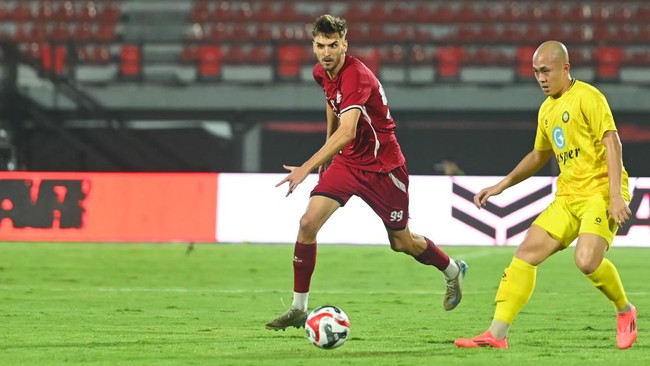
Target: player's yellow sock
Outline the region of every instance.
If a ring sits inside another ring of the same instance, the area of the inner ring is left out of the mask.
[[[595,288],[596,288],[606,296],[614,305],[617,311],[623,310],[628,306],[628,301],[621,281],[617,270],[613,263],[605,258],[593,273],[585,275]]]
[[[529,300],[535,287],[537,267],[515,257],[514,256],[509,266],[505,269],[495,298],[496,304],[496,308],[493,320],[511,324],[518,313]]]

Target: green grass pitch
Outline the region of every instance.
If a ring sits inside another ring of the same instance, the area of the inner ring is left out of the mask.
[[[639,338],[632,348],[622,351],[615,346],[615,316],[611,304],[589,284],[573,263],[573,249],[560,252],[539,267],[536,292],[511,329],[508,350],[480,349],[458,349],[452,344],[455,338],[475,335],[488,327],[494,308],[493,299],[503,269],[509,262],[515,248],[487,247],[442,247],[453,257],[467,260],[469,267],[462,304],[455,311],[445,312],[442,307],[443,279],[435,268],[422,266],[408,256],[392,252],[387,246],[344,246],[320,245],[310,298],[310,308],[325,304],[338,305],[349,314],[352,326],[351,339],[337,350],[320,350],[308,343],[303,328],[277,332],[264,329],[264,323],[285,310],[292,300],[292,245],[260,245],[102,244],[0,243],[0,365],[453,365],[650,365],[650,344],[645,320],[650,309],[649,269],[650,249],[614,248],[607,256],[617,265],[631,301],[639,308]]]

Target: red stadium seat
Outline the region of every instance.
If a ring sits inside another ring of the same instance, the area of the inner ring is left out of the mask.
[[[32,12],[29,6],[26,2],[21,1],[17,1],[14,7],[9,14],[10,20],[17,22],[23,22],[28,21],[33,18]]]
[[[21,43],[30,42],[32,41],[29,32],[26,28],[24,24],[20,23],[17,23],[15,32],[13,36],[13,40],[17,43]]]
[[[407,42],[413,40],[413,27],[409,24],[400,24],[393,27],[394,29],[386,31],[386,38],[390,41],[399,43],[403,42]]]
[[[221,22],[217,22],[219,23],[214,24],[209,31],[209,35],[208,36],[209,40],[214,41],[227,41],[231,39],[232,33],[231,29],[227,23]]]
[[[485,20],[484,19],[483,15],[479,13],[478,9],[477,9],[475,4],[471,3],[467,3],[463,2],[458,9],[456,13],[457,15],[455,21],[463,23],[473,23]]]
[[[489,46],[485,46],[477,49],[472,53],[468,57],[467,63],[475,65],[500,66],[511,62],[506,54],[499,50]]]
[[[210,10],[207,1],[203,0],[196,3],[190,12],[190,21],[194,23],[203,23],[208,21],[210,17]]]
[[[92,22],[96,21],[97,17],[97,9],[94,1],[85,1],[77,14],[78,20],[85,22]]]
[[[4,21],[9,20],[10,16],[10,15],[9,11],[3,1],[1,4],[0,2],[0,21]]]
[[[593,55],[597,65],[596,70],[596,76],[599,81],[618,81],[620,76],[620,69],[624,54],[620,47],[602,46],[596,48]]]
[[[205,45],[199,46],[198,55],[198,71],[199,79],[203,80],[216,79],[221,77],[222,61],[221,46]]]
[[[109,23],[100,23],[97,27],[94,37],[96,40],[108,42],[116,40],[117,36],[115,24]]]
[[[109,62],[110,60],[110,52],[108,46],[100,45],[95,45],[93,48],[92,52],[90,54],[90,60],[92,63],[99,64],[105,64]]]
[[[418,23],[429,24],[434,22],[434,13],[433,9],[429,3],[425,2],[420,3],[416,4],[413,16],[413,20]]]
[[[556,40],[561,42],[565,42],[570,36],[569,29],[570,25],[565,25],[562,23],[558,23],[556,24],[551,24],[548,29],[547,37],[552,40]]]
[[[579,3],[579,4],[570,5],[564,15],[566,20],[576,23],[580,23],[591,20],[592,13],[590,5],[586,4]]]
[[[363,21],[368,18],[368,13],[365,7],[359,2],[353,2],[349,4],[344,14],[344,17],[347,21],[355,23]]]
[[[288,23],[299,22],[302,20],[302,15],[297,11],[296,7],[296,3],[292,2],[286,2],[282,4],[280,8],[276,14],[276,19],[280,22]]]
[[[44,21],[48,21],[52,20],[54,11],[52,2],[50,1],[42,1],[38,3],[34,16],[35,19],[42,22]]]
[[[294,44],[285,44],[279,46],[277,49],[277,75],[282,80],[294,80],[300,78],[300,72],[303,61],[304,49],[304,45]]]
[[[248,56],[248,62],[255,64],[268,64],[271,60],[271,54],[269,48],[265,45],[254,45],[251,49]]]
[[[42,42],[47,40],[48,38],[48,32],[46,28],[46,23],[42,23],[38,22],[37,23],[33,23],[28,33],[28,37],[30,42]]]
[[[650,43],[650,24],[646,24],[644,25],[640,25],[638,31],[638,33],[635,38],[637,42]]]
[[[505,9],[501,7],[495,6],[490,6],[489,4],[482,9],[478,11],[481,13],[479,14],[483,22],[496,23],[502,23],[506,21],[505,16]]]
[[[137,45],[129,44],[125,44],[121,46],[120,55],[120,77],[128,79],[137,79],[141,76],[142,72],[142,62],[141,47]]]
[[[71,35],[71,33],[68,27],[68,23],[64,22],[57,22],[53,27],[49,33],[49,36],[52,40],[57,41],[65,41],[70,39]]]
[[[530,46],[521,46],[517,48],[515,59],[516,57],[516,77],[520,80],[528,81],[534,74],[532,68],[532,61],[535,50],[536,52],[536,47]]]
[[[382,48],[381,55],[382,60],[387,64],[402,64],[404,61],[404,50],[402,46],[398,44],[396,44],[389,47]]]
[[[387,11],[390,15],[388,19],[390,19],[390,22],[394,22],[398,23],[405,22],[411,22],[412,20],[413,14],[410,8],[407,3],[401,1],[396,3]]]
[[[76,29],[71,34],[71,38],[76,41],[88,41],[92,39],[94,34],[91,24],[87,23],[77,23]]]
[[[465,50],[460,46],[444,46],[436,49],[436,55],[438,66],[437,71],[439,79],[445,81],[454,81],[458,79],[460,75],[461,64],[462,60],[465,55]]]
[[[367,33],[366,37],[364,39],[372,41],[380,41],[386,38],[387,38],[386,32],[384,28],[384,24],[382,23],[373,23],[368,26]]]
[[[524,9],[523,20],[524,21],[532,22],[536,22],[547,19],[549,15],[546,8],[542,5],[537,3],[528,3]]]
[[[230,37],[232,40],[241,41],[246,41],[251,39],[252,37],[252,33],[248,25],[248,23],[235,23],[233,26],[232,32]]]
[[[508,2],[504,4],[503,21],[507,23],[512,22],[520,22],[524,21],[527,17],[526,13],[527,11],[527,7],[519,2]]]
[[[433,22],[443,24],[449,24],[455,22],[456,13],[454,9],[450,5],[445,3],[441,3],[433,12],[432,16]]]
[[[506,24],[502,32],[501,37],[505,42],[513,43],[515,44],[520,42],[524,39],[525,31],[520,24],[516,23],[512,23],[510,24]],[[535,24],[537,23],[532,23]]]
[[[523,30],[524,33],[520,32],[517,39],[523,40],[524,39],[529,42],[537,43],[541,43],[547,39],[547,32],[545,28],[538,22],[528,24]]]
[[[265,23],[274,22],[278,21],[278,9],[275,2],[266,1],[258,4],[257,8],[254,12],[253,17],[255,21]]]
[[[220,1],[215,8],[211,15],[211,21],[224,22],[231,21],[233,17],[232,15],[230,2],[226,1]]]
[[[61,22],[71,22],[75,20],[76,16],[74,6],[70,0],[67,0],[62,3],[59,3],[54,9],[52,15],[52,19]]]
[[[184,45],[180,55],[180,62],[183,64],[193,64],[198,62],[199,56],[199,45],[195,44]]]
[[[253,9],[250,3],[245,1],[241,1],[243,2],[238,2],[238,6],[234,10],[232,13],[232,20],[238,22],[249,22],[253,20],[254,14]]]
[[[435,52],[431,49],[418,44],[412,46],[410,57],[410,63],[417,65],[432,65],[435,61]]]
[[[460,24],[456,30],[454,36],[449,40],[453,42],[468,43],[472,42],[478,39],[479,35],[476,28],[472,25],[466,24]]]
[[[65,46],[57,46],[53,47],[49,44],[46,43],[41,45],[41,64],[45,70],[49,71],[55,75],[60,75],[64,72],[65,63],[67,55],[67,50]]]
[[[224,63],[237,64],[244,63],[248,57],[248,51],[247,47],[243,44],[239,43],[235,43],[230,45],[225,53],[223,54],[222,59]]]
[[[366,47],[354,48],[354,55],[366,65],[373,73],[378,74],[381,67],[381,60],[382,56],[378,48],[370,46]]]
[[[258,23],[253,33],[254,38],[259,41],[269,41],[278,38],[274,35],[274,31],[272,25],[268,23]]]
[[[417,43],[425,43],[429,42],[433,40],[433,33],[428,29],[424,26],[418,26],[416,25],[413,31],[413,41]]]
[[[97,19],[102,22],[116,23],[120,20],[121,16],[121,10],[117,2],[113,1],[108,1],[110,2],[104,3],[103,7],[99,10],[97,15]]]
[[[573,48],[569,50],[569,60],[572,67],[581,66],[588,66],[592,64],[591,54],[588,49]]]
[[[650,23],[650,4],[641,4],[637,9],[635,18],[636,22],[643,24],[643,23],[647,24]]]
[[[375,23],[384,23],[392,18],[392,14],[388,10],[384,1],[378,0],[370,2],[372,4],[369,10],[370,19]]]
[[[623,5],[618,4],[611,11],[612,15],[612,19],[615,23],[622,24],[629,24],[630,22],[635,16],[633,8]]]
[[[643,67],[647,67],[650,63],[650,51],[646,50],[638,50],[634,51],[626,51],[623,61],[625,65],[630,66]]]
[[[542,12],[541,20],[562,23],[569,18],[567,10],[561,4],[555,3],[551,4],[546,8],[539,6]]]
[[[500,31],[499,30],[497,24],[493,23],[482,24],[477,35],[480,42],[484,43],[485,42],[490,43],[494,42],[498,42],[502,40]]]

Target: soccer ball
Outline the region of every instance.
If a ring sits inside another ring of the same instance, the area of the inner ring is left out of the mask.
[[[350,324],[349,319],[345,312],[336,306],[325,305],[327,306],[321,306],[315,309],[308,315],[305,326],[307,336],[311,343],[320,348],[325,349],[331,349],[336,348],[344,344],[350,335]]]

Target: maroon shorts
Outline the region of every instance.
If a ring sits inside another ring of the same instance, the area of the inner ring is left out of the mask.
[[[409,214],[409,197],[408,193],[409,177],[405,165],[399,167],[388,173],[378,173],[352,168],[340,163],[336,163],[336,159],[321,176],[318,183],[311,192],[311,196],[318,195],[329,197],[339,202],[342,207],[353,196],[357,196],[364,200],[383,221],[385,226],[393,230],[403,230],[407,225]]]

